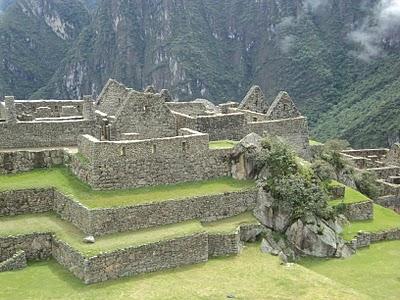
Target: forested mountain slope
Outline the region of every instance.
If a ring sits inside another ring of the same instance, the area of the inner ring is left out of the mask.
[[[152,83],[157,89],[168,88],[176,99],[208,98],[216,103],[233,99],[241,100],[251,85],[258,84],[263,88],[270,102],[280,90],[287,90],[295,100],[301,110],[309,119],[313,135],[318,139],[337,137],[347,138],[356,146],[373,146],[384,145],[399,138],[400,127],[398,97],[398,66],[400,62],[400,3],[394,0],[195,0],[99,0],[90,18],[85,6],[76,28],[81,34],[69,40],[52,39],[45,43],[51,47],[42,52],[47,59],[25,55],[24,49],[15,51],[15,56],[8,59],[13,63],[24,57],[38,69],[35,76],[12,76],[12,83],[0,85],[1,93],[13,93],[21,97],[44,98],[78,98],[87,93],[97,95],[110,76],[138,90]],[[56,0],[64,5],[83,6],[75,1]],[[16,1],[38,3],[46,0],[14,0]],[[10,13],[8,9],[4,15],[21,14],[17,10]],[[30,35],[49,36],[27,31]],[[0,59],[6,55],[0,52]]]

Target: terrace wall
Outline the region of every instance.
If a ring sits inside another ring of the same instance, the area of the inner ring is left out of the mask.
[[[194,264],[207,261],[208,259],[208,242],[207,233],[200,233],[194,235],[156,243],[123,249],[110,253],[101,254],[94,257],[89,258],[85,267],[85,278],[84,282],[88,284],[105,281],[122,277],[131,276],[138,274],[152,272],[190,264]]]
[[[31,213],[40,213],[45,212],[52,211],[53,208],[54,190],[50,188],[51,189],[36,189],[16,190],[6,191],[0,192],[0,216],[10,216]]]
[[[13,256],[6,260],[2,262],[0,262],[0,273],[10,271],[22,269],[26,267],[27,266],[27,262],[26,258],[25,253],[24,251],[18,250]]]
[[[387,208],[392,209],[397,212],[400,213],[400,195],[388,195],[390,196],[385,196],[375,199],[375,203]]]
[[[38,168],[48,168],[61,165],[68,163],[69,159],[67,155],[64,150],[60,149],[48,149],[50,150],[20,151],[12,150],[0,152],[0,174],[5,174],[21,172],[29,171]]]
[[[0,237],[0,261],[7,260],[20,250],[24,251],[27,259],[30,260],[40,260],[47,259],[51,257],[52,249],[52,233],[31,233],[31,234],[12,236],[4,237]]]
[[[128,207],[105,209],[94,209],[90,211],[91,234],[98,235],[103,235],[108,233],[142,229],[156,226],[179,223],[189,220],[198,219],[204,221],[212,221],[234,216],[244,212],[252,210],[256,204],[257,192],[253,190],[245,191],[206,196],[201,196],[180,200],[166,201],[155,203],[139,205]]]
[[[351,241],[352,245],[355,249],[369,246],[372,243],[383,241],[400,240],[400,228],[396,228],[398,229],[393,229],[377,232],[372,233],[368,232],[359,232],[356,237]]]
[[[64,220],[68,221],[87,234],[99,236],[116,232],[121,232],[177,223],[195,219],[206,221],[212,221],[234,216],[253,209],[256,204],[257,192],[253,189],[242,191],[221,194],[195,197],[179,200],[172,200],[139,205],[114,208],[94,209],[89,209],[71,198],[54,189],[31,189],[25,190],[0,192],[0,216],[9,216],[28,213],[38,213],[52,211],[56,213]]]
[[[84,120],[70,120],[66,121],[61,121],[25,122],[9,123],[11,122],[0,123],[1,149],[20,148],[32,148],[51,147],[76,146],[77,142],[78,136],[82,134],[94,134],[94,130],[95,126],[94,121]]]
[[[239,254],[242,248],[243,244],[240,239],[239,229],[237,232],[229,234],[208,234],[208,257],[215,257],[233,255]]]
[[[346,204],[346,209],[344,214],[349,221],[372,220],[374,215],[373,210],[373,202],[371,201],[366,201],[364,202],[350,204]]]

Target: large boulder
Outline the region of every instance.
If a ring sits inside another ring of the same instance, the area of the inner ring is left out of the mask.
[[[257,219],[266,227],[278,232],[285,232],[287,228],[291,225],[291,211],[282,208],[274,204],[275,200],[270,193],[266,192],[263,188],[260,188],[258,194],[257,200],[257,204],[254,210],[254,214]]]
[[[232,156],[233,160],[232,169],[232,176],[236,179],[242,180],[245,179],[254,178],[257,174],[256,166],[254,156],[257,153],[261,150],[261,145],[262,137],[254,133],[251,133],[242,139],[239,143],[235,145]]]
[[[338,235],[337,228],[332,228],[331,225],[339,226],[336,222],[330,224],[324,220],[321,219],[314,216],[310,216],[304,220],[299,219],[290,226],[286,232],[286,236],[288,241],[293,247],[296,252],[302,255],[317,257],[346,257],[352,253],[352,251],[344,242],[342,238]]]

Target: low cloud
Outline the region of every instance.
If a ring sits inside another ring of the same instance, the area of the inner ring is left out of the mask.
[[[400,0],[381,0],[373,9],[372,15],[364,20],[363,24],[360,27],[349,34],[349,38],[361,46],[361,50],[354,55],[361,59],[367,61],[378,57],[384,55],[384,46],[386,45],[390,46],[394,43],[399,42],[400,32]]]

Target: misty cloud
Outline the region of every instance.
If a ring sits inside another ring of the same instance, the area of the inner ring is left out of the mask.
[[[361,46],[361,51],[354,54],[359,58],[366,61],[376,58],[384,54],[383,46],[387,45],[391,46],[392,43],[399,42],[400,22],[400,0],[381,0],[373,9],[373,13],[371,17],[366,18],[361,27],[349,34],[349,38]]]

